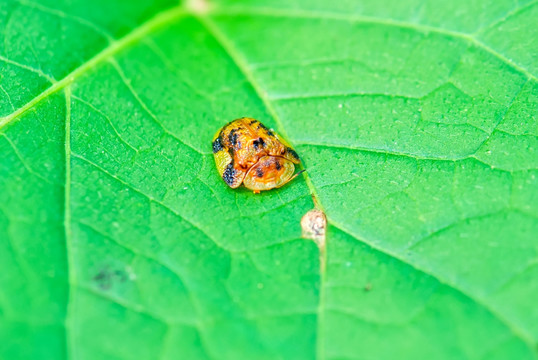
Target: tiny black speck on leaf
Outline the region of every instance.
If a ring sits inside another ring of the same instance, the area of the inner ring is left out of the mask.
[[[124,283],[127,279],[127,275],[124,271],[120,270],[111,270],[108,268],[104,268],[98,272],[93,278],[93,279],[102,290],[106,290],[110,289],[115,282]]]

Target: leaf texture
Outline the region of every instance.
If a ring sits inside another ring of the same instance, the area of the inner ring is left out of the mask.
[[[260,0],[175,3],[171,1],[0,1],[0,217],[0,359],[538,359],[538,153],[538,1],[395,1]],[[210,137],[226,122],[242,116],[255,117],[280,132],[299,152],[308,172],[284,188],[256,195],[244,189],[228,190],[214,168]],[[321,255],[313,242],[301,239],[300,217],[315,206],[312,195],[328,217],[327,248]]]

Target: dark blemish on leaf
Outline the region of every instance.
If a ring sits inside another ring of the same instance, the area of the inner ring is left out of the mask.
[[[109,272],[104,270],[101,270],[98,274],[93,277],[93,279],[101,289],[105,290],[109,289],[111,285],[110,276]]]
[[[223,148],[223,147],[220,135],[215,140],[212,145],[213,149],[213,153],[216,153],[222,150]]]
[[[233,166],[233,162],[231,162],[226,168],[222,176],[223,180],[230,186],[232,186],[234,184],[236,173],[236,171]]]
[[[262,148],[265,146],[265,142],[264,141],[261,137],[253,141],[253,145],[256,150],[258,150],[261,146]]]
[[[364,290],[365,292],[369,292],[370,291],[372,287],[370,283],[369,283],[364,286]]]
[[[97,272],[99,273],[92,278],[96,283],[99,288],[103,290],[109,290],[115,282],[123,283],[123,282],[127,281],[128,277],[125,271],[119,270],[112,270],[105,268]]]
[[[264,176],[264,172],[263,171],[259,166],[256,170],[256,175],[260,178],[261,178]]]

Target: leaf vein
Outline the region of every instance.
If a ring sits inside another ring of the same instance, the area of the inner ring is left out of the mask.
[[[473,301],[491,314],[518,338],[522,340],[529,348],[533,349],[533,343],[532,336],[525,331],[525,330],[518,327],[507,318],[487,303],[487,301],[471,294],[467,292],[448,279],[441,277],[441,276],[409,261],[403,256],[392,250],[385,248],[379,244],[360,237],[354,234],[344,226],[328,216],[328,221],[331,225],[375,250],[400,261],[403,263],[408,265],[417,271],[432,277],[441,283],[465,296],[469,299]]]
[[[48,88],[11,114],[0,119],[0,129],[18,118],[27,111],[51,95],[66,87],[104,61],[108,60],[116,54],[122,51],[146,36],[150,33],[173,22],[187,15],[183,8],[179,6],[170,9],[157,15],[144,23],[120,39],[112,42],[93,57],[75,69],[62,79],[54,83]]]
[[[119,182],[128,188],[148,199],[149,201],[159,205],[166,209],[175,215],[179,218],[185,221],[205,235],[206,237],[212,241],[220,248],[228,252],[232,252],[225,248],[205,231],[198,225],[189,220],[162,202],[158,200],[138,189],[133,186],[117,176],[111,173],[107,170],[90,160],[78,154],[71,153],[71,157],[77,158],[85,162]]]
[[[161,129],[166,133],[178,141],[182,144],[190,148],[199,154],[204,155],[204,153],[181,140],[178,136],[167,129],[164,125],[150,109],[147,105],[141,98],[137,91],[133,87],[130,80],[129,80],[120,66],[117,61],[111,58],[111,62],[117,71],[126,86],[137,101],[144,110]]]
[[[41,4],[26,0],[17,0],[18,3],[22,5],[42,12],[62,18],[68,19],[86,27],[90,28],[106,38],[110,41],[114,40],[110,33],[105,30],[97,25],[81,17],[73,15],[57,9],[51,8]]]
[[[538,80],[538,77],[522,66],[509,59],[503,54],[497,51],[471,34],[417,23],[402,21],[386,18],[331,12],[314,11],[308,10],[264,8],[250,9],[238,6],[229,8],[227,10],[219,9],[213,12],[217,15],[244,15],[257,16],[276,17],[298,19],[323,19],[361,23],[368,23],[410,29],[418,32],[425,33],[433,32],[443,35],[462,39],[484,50],[521,73],[534,80]]]
[[[57,81],[52,77],[44,73],[42,70],[33,68],[29,66],[20,63],[0,55],[0,61],[2,61],[6,63],[34,73],[44,78],[52,84],[56,83]]]

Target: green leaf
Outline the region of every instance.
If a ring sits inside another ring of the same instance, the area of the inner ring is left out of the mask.
[[[175,1],[1,0],[0,5],[0,153],[0,359],[538,359],[538,50],[538,1],[486,0],[469,1],[399,0],[302,0],[192,1],[178,6]],[[211,151],[211,136],[228,121],[244,116],[257,118],[289,140],[303,160],[307,173],[283,188],[256,195],[244,189],[230,190],[217,175]],[[315,203],[328,217],[326,249],[320,252],[314,242],[301,239],[300,219]]]

